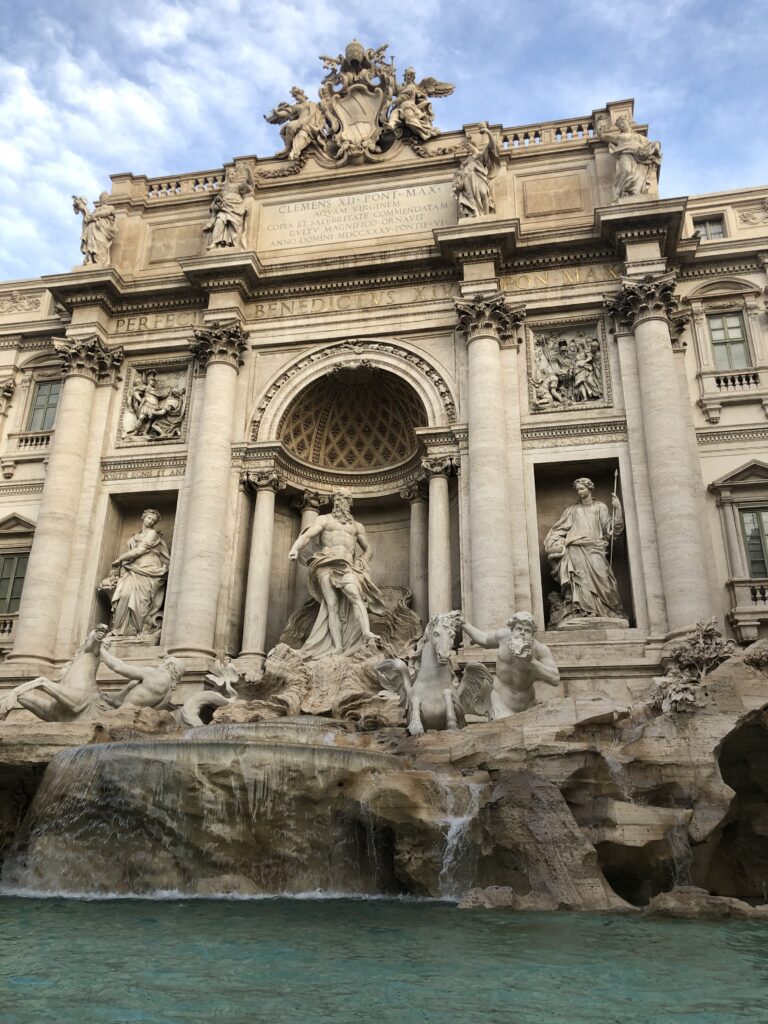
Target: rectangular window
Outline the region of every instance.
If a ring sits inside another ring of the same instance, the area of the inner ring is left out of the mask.
[[[751,362],[741,315],[737,313],[720,315],[709,315],[707,318],[716,368],[722,370],[732,369],[736,370],[751,367]]]
[[[754,578],[768,578],[768,508],[740,509],[750,575]]]
[[[0,614],[12,614],[18,612],[28,560],[29,552],[7,554],[0,556]]]
[[[694,230],[700,233],[702,240],[708,240],[721,239],[725,237],[723,217],[717,217],[698,220],[693,221]]]
[[[35,386],[27,427],[27,431],[47,431],[53,428],[61,389],[62,381],[51,381],[49,382],[38,382]]]

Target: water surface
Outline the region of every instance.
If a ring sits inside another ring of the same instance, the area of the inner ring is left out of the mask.
[[[0,1024],[197,1024],[425,1024],[764,1024],[768,1024],[768,923],[649,922],[621,916],[460,911],[450,904],[375,900],[135,900],[86,900],[0,897]]]

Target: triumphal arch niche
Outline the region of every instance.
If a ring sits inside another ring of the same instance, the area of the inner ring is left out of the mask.
[[[604,689],[627,694],[657,670],[665,645],[697,621],[713,616],[740,641],[756,638],[768,625],[768,496],[765,460],[768,363],[764,304],[767,194],[762,190],[666,200],[658,195],[662,150],[627,100],[552,121],[514,127],[477,121],[442,133],[436,122],[450,113],[450,68],[397,69],[387,49],[352,41],[339,54],[322,56],[317,79],[263,98],[274,154],[238,157],[222,167],[155,178],[119,173],[95,204],[76,196],[82,266],[0,288],[0,646],[6,683],[56,673],[99,622],[113,632],[112,653],[124,666],[166,656],[183,659],[185,679],[198,686],[215,655],[229,654],[257,673],[280,638],[295,654],[346,644],[411,634],[437,614],[464,645],[458,661],[494,663],[493,638],[514,612],[530,612],[570,692]]]

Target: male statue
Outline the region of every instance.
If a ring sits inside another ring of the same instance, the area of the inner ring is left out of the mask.
[[[166,657],[159,665],[149,666],[140,666],[122,661],[109,651],[108,642],[101,645],[100,654],[101,661],[115,672],[131,681],[112,698],[116,707],[145,707],[157,709],[168,709],[171,705],[171,696],[184,672],[185,666],[183,660],[170,656]]]
[[[386,612],[382,594],[370,578],[368,568],[371,552],[364,528],[351,514],[352,498],[345,491],[333,495],[333,508],[330,513],[321,515],[299,535],[289,554],[290,560],[297,560],[303,550],[302,560],[309,568],[308,588],[311,596],[320,604],[320,610],[311,632],[300,651],[304,659],[316,659],[329,654],[348,655],[377,639],[370,626],[369,609],[379,614]],[[356,557],[357,545],[362,553]]]
[[[492,719],[500,719],[528,709],[536,703],[534,684],[538,680],[556,687],[560,680],[558,668],[548,647],[535,639],[536,622],[529,612],[518,612],[509,619],[506,627],[485,633],[466,622],[461,623],[464,633],[474,642],[487,649],[497,649],[496,668],[491,697]]]

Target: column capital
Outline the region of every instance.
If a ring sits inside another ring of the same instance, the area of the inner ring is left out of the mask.
[[[418,501],[425,502],[427,499],[427,491],[425,485],[425,479],[423,476],[412,481],[400,490],[400,497],[406,501],[411,505]]]
[[[243,364],[242,354],[248,348],[248,336],[238,321],[221,322],[213,320],[201,327],[194,329],[194,338],[188,345],[200,368],[205,371],[210,364],[217,362],[232,366],[237,372]]]
[[[680,320],[676,315],[679,304],[679,298],[674,291],[677,280],[676,272],[668,272],[663,274],[648,274],[641,278],[622,278],[620,291],[615,295],[604,295],[604,304],[608,312],[614,319],[618,328],[631,330],[640,322],[646,319],[663,319],[674,325]],[[677,330],[678,335],[684,325]]]
[[[291,507],[295,510],[301,513],[308,509],[318,512],[329,503],[330,499],[329,495],[310,490],[306,490],[301,494],[296,496],[291,502]]]
[[[123,362],[124,352],[122,347],[107,348],[96,334],[81,337],[58,339],[52,339],[64,377],[81,376],[100,384],[105,383],[115,383],[120,379],[118,372]]]
[[[286,485],[285,480],[274,471],[268,470],[249,470],[241,472],[240,483],[244,488],[256,491],[270,489],[275,492],[285,489]]]
[[[458,471],[460,464],[460,459],[458,455],[439,454],[434,455],[429,455],[421,459],[422,467],[428,477],[438,476],[442,475],[449,476],[453,475]]]
[[[460,331],[465,335],[468,343],[478,337],[491,335],[501,341],[507,341],[511,339],[526,316],[525,306],[521,304],[511,307],[502,293],[494,293],[476,296],[470,299],[464,298],[455,300]]]

